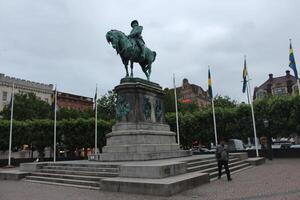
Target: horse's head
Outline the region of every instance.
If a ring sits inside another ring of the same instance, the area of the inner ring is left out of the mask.
[[[130,41],[129,40],[126,35],[122,32],[117,30],[112,30],[108,32],[107,32],[106,36],[106,40],[107,40],[109,44],[110,42],[112,46],[115,50],[116,48],[117,53],[121,53],[131,45]]]
[[[118,35],[117,35],[115,30],[110,30],[112,31],[107,32],[106,37],[106,39],[109,44],[111,43],[112,47],[118,51],[118,47],[119,49],[118,44],[119,40]]]

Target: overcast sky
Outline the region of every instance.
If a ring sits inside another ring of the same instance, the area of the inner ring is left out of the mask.
[[[288,67],[289,38],[292,38],[296,61],[300,62],[300,16],[299,12],[300,1],[294,0],[277,1],[271,0],[225,0],[194,0],[176,1],[148,0],[111,0],[107,1],[97,0],[0,0],[0,73],[37,82],[58,84],[58,90],[93,97],[96,83],[102,95],[118,84],[120,79],[125,76],[125,70],[114,49],[106,42],[105,35],[108,30],[115,29],[128,33],[131,31],[130,22],[136,18],[144,28],[143,36],[147,46],[157,52],[157,58],[152,67],[152,75],[151,80],[158,83],[163,87],[172,87],[172,74],[175,72],[177,85],[181,85],[183,78],[187,78],[189,82],[199,85],[207,91],[207,65],[211,66],[214,94],[227,95],[239,101],[246,101],[246,95],[242,93],[242,73],[244,56],[246,53],[248,69],[252,82],[252,88],[261,84],[267,79],[269,73],[273,73],[275,77],[284,75]],[[137,77],[145,77],[137,63],[134,72]]]

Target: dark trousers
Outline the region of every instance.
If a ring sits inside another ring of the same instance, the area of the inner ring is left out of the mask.
[[[218,160],[218,177],[221,178],[222,172],[222,167],[224,164],[224,166],[226,173],[228,181],[230,178],[231,180],[230,173],[228,166],[228,161]]]

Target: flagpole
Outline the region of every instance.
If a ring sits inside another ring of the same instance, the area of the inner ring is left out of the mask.
[[[217,134],[216,123],[215,113],[214,102],[213,97],[211,98],[212,100],[212,104],[213,118],[214,127],[215,141],[217,147],[218,144]]]
[[[176,122],[177,138],[177,142],[180,147],[180,142],[179,131],[179,127],[178,112],[177,97],[176,87],[175,80],[175,74],[173,74],[173,83],[174,87],[175,105],[176,118]]]
[[[210,95],[212,105],[213,117],[214,132],[215,138],[215,143],[216,147],[218,144],[217,131],[216,124],[215,111],[214,104],[214,100],[212,90],[212,84],[210,72],[210,66],[208,66],[208,85],[209,89],[208,90],[212,91],[210,92],[209,93],[209,97]]]
[[[96,91],[95,98],[96,96],[95,101],[95,152],[93,153],[98,154],[99,154],[98,150],[97,139],[97,83],[96,85]]]
[[[247,80],[248,78],[247,83],[248,81],[247,88],[248,97],[250,100],[250,104],[252,116],[253,125],[254,137],[256,152],[256,156],[259,157],[258,148],[257,138],[256,129],[255,118],[254,114],[253,103],[252,99],[251,92],[250,82],[249,73],[247,73]],[[248,91],[249,89],[249,93]]]
[[[57,114],[56,116],[57,108],[57,87],[56,85],[55,92],[55,98],[54,113],[54,143],[53,158],[53,162],[56,162],[56,122]]]
[[[9,143],[9,151],[8,162],[8,166],[11,166],[11,154],[12,150],[11,152],[12,144],[12,129],[13,117],[13,113],[14,97],[14,82],[13,85],[12,94],[11,109],[11,113],[10,128]]]

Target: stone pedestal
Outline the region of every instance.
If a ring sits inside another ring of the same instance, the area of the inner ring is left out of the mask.
[[[117,93],[116,118],[116,123],[113,127],[111,133],[107,134],[107,146],[103,147],[103,152],[100,156],[100,161],[125,161],[148,160],[179,157],[192,155],[190,151],[184,151],[179,149],[179,145],[176,142],[176,134],[170,131],[170,127],[165,122],[165,116],[163,99],[164,95],[162,89],[158,84],[137,78],[125,78],[121,80],[121,84],[115,87],[114,91]]]

